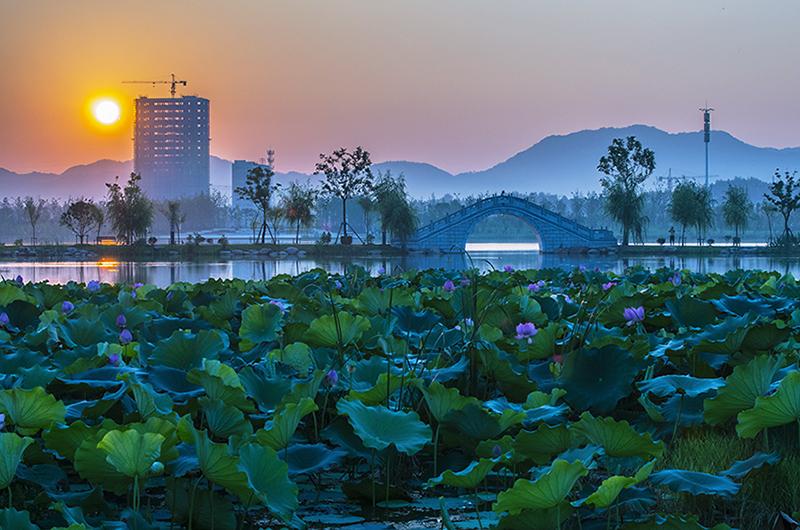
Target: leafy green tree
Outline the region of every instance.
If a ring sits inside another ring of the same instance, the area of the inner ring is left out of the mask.
[[[378,182],[374,187],[373,194],[376,201],[376,208],[380,216],[382,235],[382,244],[387,245],[387,234],[390,233],[404,244],[412,236],[418,225],[418,218],[416,212],[408,199],[404,179],[401,174],[397,179],[392,177],[389,171],[379,176]]]
[[[311,187],[302,185],[296,182],[292,182],[283,197],[282,202],[285,217],[290,224],[296,226],[295,244],[299,244],[301,226],[309,227],[314,220],[314,209],[318,192]]]
[[[181,202],[174,200],[169,200],[160,211],[168,220],[170,227],[170,245],[176,245],[176,233],[179,233],[180,227],[185,219],[185,215],[181,211]]]
[[[60,224],[66,227],[74,233],[80,244],[87,242],[89,233],[94,230],[99,230],[104,221],[104,216],[100,208],[90,200],[81,199],[70,203],[60,217]]]
[[[362,194],[357,199],[357,203],[362,210],[365,232],[365,239],[369,241],[371,234],[371,220],[372,214],[375,208],[374,197],[370,194]]]
[[[669,210],[672,220],[681,226],[680,244],[685,246],[685,232],[687,227],[695,224],[695,215],[696,183],[689,181],[684,181],[676,185],[672,192],[671,200],[669,206]]]
[[[351,152],[344,148],[336,149],[331,155],[320,154],[320,161],[316,164],[314,174],[323,174],[325,178],[322,182],[321,187],[323,193],[339,198],[342,203],[341,242],[347,245],[352,241],[347,232],[348,227],[347,216],[347,200],[357,195],[369,193],[372,187],[372,178],[370,154],[360,146]]]
[[[280,187],[280,183],[273,183],[274,171],[274,151],[268,151],[268,164],[264,166],[257,166],[248,171],[245,185],[234,189],[238,196],[253,203],[260,213],[261,219],[260,227],[255,241],[262,244],[266,243],[266,235],[268,231],[273,242],[277,242],[276,235],[269,227],[269,220],[271,212],[271,201],[274,194]]]
[[[655,169],[655,156],[653,151],[644,147],[633,135],[625,139],[615,138],[610,145],[606,156],[601,157],[597,169],[607,176],[600,179],[605,196],[607,213],[622,225],[623,234],[622,245],[628,246],[632,235],[637,240],[642,240],[646,218],[643,213],[644,207],[643,197],[640,187]]]
[[[31,244],[36,245],[37,243],[36,228],[44,209],[46,203],[43,199],[35,200],[31,197],[27,197],[23,202],[23,208],[29,223],[31,225],[32,231]]]
[[[773,180],[769,187],[769,193],[764,194],[765,200],[775,207],[776,211],[783,217],[784,223],[784,229],[782,237],[785,243],[791,242],[792,238],[792,233],[789,222],[792,213],[800,207],[800,185],[795,178],[796,172],[792,173],[788,171],[782,174],[776,169]]]
[[[698,244],[702,245],[707,229],[713,225],[713,204],[710,187],[696,185],[695,188],[695,215],[694,224],[697,230]]]
[[[154,215],[154,205],[144,193],[140,186],[141,176],[132,172],[125,187],[121,187],[118,176],[113,183],[106,183],[107,189],[107,208],[112,227],[121,241],[131,244],[145,237],[152,224]]]
[[[746,189],[740,186],[729,185],[726,191],[722,206],[722,212],[725,223],[735,231],[735,242],[740,241],[740,234],[745,228],[752,213],[753,207],[752,201],[749,198]]]

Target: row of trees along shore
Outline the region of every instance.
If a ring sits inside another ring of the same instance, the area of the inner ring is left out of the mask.
[[[85,198],[63,202],[29,198],[0,200],[0,241],[15,241],[21,245],[20,226],[29,226],[30,242],[55,241],[69,233],[77,243],[88,243],[110,229],[120,242],[148,241],[148,234],[169,232],[169,243],[182,242],[182,233],[231,227],[251,229],[253,243],[279,243],[279,232],[288,227],[296,244],[301,241],[301,229],[315,228],[321,242],[352,242],[354,236],[363,243],[405,241],[418,226],[433,221],[488,195],[468,196],[450,195],[413,200],[407,195],[404,177],[373,171],[369,153],[360,147],[350,150],[343,148],[321,155],[314,172],[321,177],[318,186],[295,181],[282,186],[275,177],[275,152],[269,152],[267,164],[250,170],[244,185],[233,192],[252,206],[230,208],[220,194],[184,198],[179,201],[152,201],[142,192],[140,176],[132,174],[126,182],[115,181],[107,185],[105,200],[98,202]],[[715,236],[739,245],[746,230],[750,238],[768,240],[773,246],[796,246],[799,242],[792,229],[792,215],[800,206],[800,186],[794,172],[776,171],[770,184],[756,179],[716,182],[707,187],[685,179],[668,189],[658,185],[645,190],[655,170],[656,154],[633,137],[614,139],[598,163],[602,192],[573,193],[570,197],[544,193],[513,193],[588,226],[620,226],[621,244],[643,243],[649,236],[658,242],[684,245],[691,233],[699,244],[712,242]],[[530,239],[531,231],[521,220],[497,215],[479,223],[472,234],[478,241]]]

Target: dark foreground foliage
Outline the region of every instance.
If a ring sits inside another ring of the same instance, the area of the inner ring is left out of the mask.
[[[213,529],[300,527],[381,528],[364,521],[392,521],[396,528],[438,527],[457,528],[794,528],[800,503],[800,374],[797,349],[800,330],[800,285],[775,273],[734,271],[723,276],[632,269],[623,276],[583,270],[499,271],[486,274],[433,271],[374,276],[356,267],[343,276],[316,270],[263,282],[217,281],[168,287],[0,282],[0,410],[5,422],[0,442],[0,528],[174,528]]]

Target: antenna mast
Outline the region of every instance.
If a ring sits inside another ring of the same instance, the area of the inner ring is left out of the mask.
[[[710,114],[714,109],[708,107],[706,102],[706,107],[698,109],[703,112],[704,122],[704,133],[705,155],[705,187],[708,188],[709,184],[709,148],[711,127],[710,124]]]

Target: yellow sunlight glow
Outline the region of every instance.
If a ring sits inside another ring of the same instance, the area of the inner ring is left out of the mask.
[[[92,114],[97,122],[104,125],[111,125],[119,121],[121,114],[121,109],[119,104],[114,100],[105,98],[95,101],[92,106]]]

